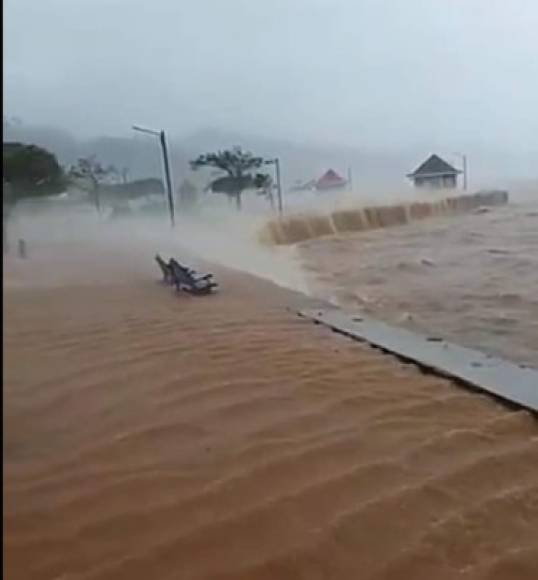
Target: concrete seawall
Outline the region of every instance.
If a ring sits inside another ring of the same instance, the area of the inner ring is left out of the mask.
[[[296,243],[310,239],[350,232],[362,231],[406,224],[416,220],[432,217],[465,213],[484,206],[493,206],[507,204],[509,194],[505,191],[482,191],[473,194],[454,197],[449,197],[433,202],[420,202],[381,206],[375,206],[337,210],[325,215],[316,214],[308,215],[292,215],[283,219],[272,220],[265,225],[259,234],[262,242],[272,245],[284,245]]]

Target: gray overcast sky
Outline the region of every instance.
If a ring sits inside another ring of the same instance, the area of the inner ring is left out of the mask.
[[[481,146],[506,148],[516,151],[538,150],[538,0],[236,0],[4,0],[4,80],[5,112],[31,123],[58,124],[79,134],[126,134],[132,122],[166,128],[179,134],[210,126],[303,141],[327,142],[384,148],[425,144],[446,147]]]

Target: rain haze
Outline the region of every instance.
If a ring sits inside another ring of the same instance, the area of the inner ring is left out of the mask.
[[[268,2],[246,0],[181,2],[160,0],[150,3],[140,0],[7,0],[4,4],[4,80],[5,114],[22,119],[25,124],[61,128],[86,139],[102,135],[130,138],[133,122],[166,129],[179,141],[211,130],[222,135],[260,137],[328,150],[339,147],[385,157],[388,170],[399,174],[430,152],[466,152],[474,162],[474,177],[535,177],[538,154],[538,41],[538,4],[533,0],[520,0],[510,3],[499,0],[409,0],[402,2],[371,0],[276,0]]]

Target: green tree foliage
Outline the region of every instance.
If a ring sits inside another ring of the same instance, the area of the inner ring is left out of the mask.
[[[197,159],[191,161],[191,166],[193,170],[203,167],[209,167],[218,169],[226,173],[227,175],[214,180],[210,184],[211,191],[218,193],[223,193],[235,199],[238,209],[241,209],[241,196],[243,191],[250,188],[256,187],[256,179],[253,172],[264,164],[264,159],[253,155],[250,152],[244,151],[239,147],[234,147],[233,149],[204,154],[200,155]]]
[[[48,196],[60,193],[65,190],[66,183],[63,171],[56,158],[52,153],[40,147],[34,145],[15,142],[3,143],[3,233],[4,251],[8,250],[7,222],[15,205],[21,200],[27,198]]]
[[[60,193],[65,190],[66,182],[63,171],[54,154],[38,146],[12,142],[3,144],[3,178],[10,185],[7,189],[8,204],[12,205],[22,198],[48,196]]]
[[[273,210],[274,208],[274,198],[273,193],[274,185],[272,177],[268,174],[257,173],[254,177],[254,187],[258,190],[259,194],[265,197],[270,203]]]

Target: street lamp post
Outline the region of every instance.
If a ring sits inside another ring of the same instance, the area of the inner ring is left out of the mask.
[[[275,169],[277,185],[278,207],[279,215],[282,216],[283,214],[283,204],[281,183],[280,166],[279,158],[272,159],[265,160],[265,164],[275,164]]]
[[[175,213],[173,195],[172,183],[166,138],[164,130],[158,131],[144,128],[137,126],[133,126],[132,129],[136,131],[153,135],[159,137],[162,152],[165,177],[168,200],[169,210],[171,222],[171,226],[174,227],[175,223]]]
[[[454,155],[461,157],[463,166],[463,188],[465,192],[467,189],[468,182],[467,161],[467,157],[465,154],[459,153],[454,153]]]

